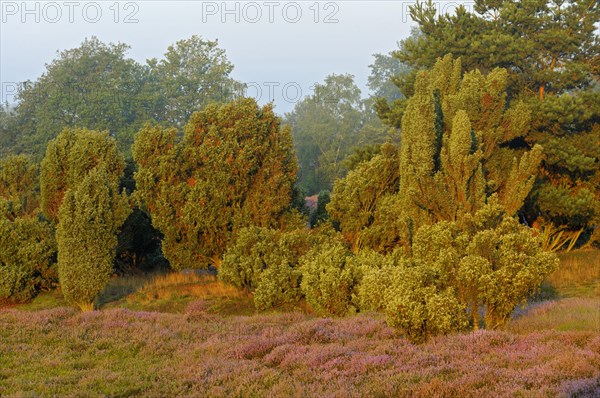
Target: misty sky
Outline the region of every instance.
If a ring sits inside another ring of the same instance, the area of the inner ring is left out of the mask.
[[[2,101],[11,101],[11,82],[37,79],[44,71],[44,64],[56,58],[56,51],[76,47],[87,37],[95,35],[105,42],[123,42],[132,46],[128,55],[140,62],[153,57],[160,58],[170,44],[195,34],[211,40],[217,39],[235,68],[232,76],[240,81],[254,83],[248,93],[263,103],[269,100],[270,85],[279,114],[291,110],[299,87],[303,95],[310,94],[313,83],[322,81],[330,73],[351,73],[366,96],[366,84],[373,53],[386,53],[397,48],[397,42],[409,35],[412,24],[407,11],[410,1],[296,1],[217,2],[205,1],[143,1],[127,2],[103,1],[27,2],[2,0],[0,4],[2,12],[0,31],[0,80],[2,84]],[[454,8],[460,2],[442,2],[444,8]],[[262,93],[258,93],[256,86],[261,87]]]

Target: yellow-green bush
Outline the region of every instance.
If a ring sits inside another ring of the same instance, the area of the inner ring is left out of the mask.
[[[489,329],[499,328],[505,325],[514,309],[534,293],[546,276],[556,269],[558,262],[556,255],[542,251],[540,240],[532,234],[531,229],[518,223],[515,218],[507,216],[502,206],[493,200],[474,215],[467,215],[460,223],[447,221],[421,227],[415,234],[412,247],[412,255],[408,256],[399,250],[388,256],[372,253],[360,253],[354,260],[360,268],[360,284],[357,289],[357,295],[361,310],[372,310],[385,312],[390,325],[401,330],[414,341],[421,341],[432,335],[462,330],[469,327],[476,329],[482,324]],[[484,316],[483,321],[479,319],[482,312]]]
[[[403,331],[412,341],[421,342],[431,335],[444,334],[454,331],[465,330],[468,326],[468,320],[465,310],[465,306],[459,300],[453,288],[439,283],[439,275],[434,268],[427,266],[401,266],[388,268],[389,274],[389,284],[384,294],[385,305],[384,310],[389,325]]]
[[[9,155],[0,159],[0,299],[15,301],[24,301],[31,298],[41,289],[49,288],[55,285],[57,278],[55,259],[56,247],[52,225],[39,216],[39,190],[38,167],[30,158],[24,155]]]
[[[54,262],[54,257],[56,250],[56,246],[53,229],[48,223],[35,217],[20,217],[12,220],[6,217],[0,208],[0,299],[8,299],[12,301],[24,301],[33,297],[39,289],[53,284],[56,280],[56,268]]]
[[[148,125],[137,134],[133,148],[133,156],[138,168],[135,174],[136,196],[152,218],[152,225],[163,234],[162,247],[164,255],[174,269],[205,268],[211,264],[219,268],[224,253],[235,241],[240,230],[253,225],[270,228],[277,227],[281,218],[290,208],[297,167],[297,162],[293,152],[292,136],[289,127],[283,125],[269,104],[261,108],[253,99],[244,98],[225,104],[210,104],[200,111],[193,113],[184,129],[182,138],[175,128],[167,129]]]
[[[308,231],[298,230],[286,232],[267,228],[250,227],[241,229],[235,244],[230,247],[225,254],[219,272],[220,279],[237,287],[254,293],[253,300],[257,309],[267,309],[283,304],[296,302],[301,298],[300,285],[300,272],[298,268],[299,258],[310,249],[310,239]]]
[[[352,259],[352,255],[349,248],[338,238],[329,240],[317,245],[313,249],[300,259],[302,278],[301,287],[307,301],[318,315],[327,316],[331,315],[340,316],[355,312],[357,308],[356,290],[360,276],[360,270]]]

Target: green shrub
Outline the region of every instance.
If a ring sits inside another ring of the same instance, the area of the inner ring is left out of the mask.
[[[464,305],[460,303],[453,289],[444,285],[441,276],[442,272],[429,265],[418,264],[410,258],[402,256],[399,250],[387,256],[375,253],[362,253],[353,259],[361,271],[360,283],[357,289],[358,302],[361,310],[380,311],[385,313],[389,325],[400,330],[413,342],[422,342],[432,335],[448,333],[452,331],[465,329],[468,325],[468,321]]]
[[[356,266],[360,271],[360,282],[357,288],[357,302],[361,311],[384,311],[386,304],[385,291],[391,284],[392,268],[396,267],[399,261],[405,261],[399,256],[397,251],[387,256],[371,251],[362,252],[352,259]]]
[[[39,204],[40,198],[39,189],[38,166],[32,159],[25,155],[14,155],[10,154],[0,158],[0,198],[6,202],[3,206],[3,210],[8,217],[17,217],[25,215],[35,215],[39,210]]]
[[[401,248],[386,256],[374,253],[362,253],[354,259],[360,270],[360,283],[357,289],[358,302],[361,310],[383,311],[386,315],[389,325],[401,330],[412,340],[418,342],[425,340],[428,336],[463,330],[469,327],[477,329],[482,322],[488,330],[504,326],[514,309],[534,294],[542,282],[559,264],[555,255],[542,251],[540,239],[532,234],[531,229],[518,223],[515,218],[507,216],[503,208],[493,197],[487,205],[473,215],[466,215],[460,223],[446,221],[421,227],[414,235],[411,256],[401,254]],[[484,314],[483,322],[479,318],[480,313]]]
[[[399,185],[399,168],[398,149],[391,144],[387,143],[381,146],[381,153],[364,162],[358,164],[354,170],[350,171],[346,177],[336,181],[327,208],[333,222],[337,223],[344,237],[350,244],[353,252],[356,253],[365,248],[378,249],[378,240],[383,238],[389,234],[391,220],[387,217],[384,223],[379,224],[371,231],[376,220],[376,215],[381,206],[383,196],[397,193]],[[370,232],[376,232],[368,236]]]
[[[492,207],[488,209],[484,209],[471,218],[467,218],[467,232],[464,240],[470,242],[466,248],[466,256],[461,259],[469,270],[479,270],[478,290],[480,303],[485,309],[485,323],[487,328],[491,329],[504,326],[511,314],[518,305],[525,303],[528,298],[538,291],[539,287],[545,278],[558,268],[559,260],[555,253],[546,252],[541,249],[541,240],[538,236],[534,236],[529,228],[520,224],[515,218],[504,215],[494,226],[488,229],[481,229],[480,225],[490,218],[497,219],[494,213],[498,214],[501,209]]]
[[[48,223],[35,217],[20,217],[13,220],[7,218],[0,210],[0,298],[18,302],[25,301],[33,297],[39,289],[51,286],[56,280],[56,267],[54,261],[54,256],[56,252],[56,246],[53,229]]]
[[[360,270],[352,259],[352,254],[339,237],[335,239],[331,239],[317,245],[300,260],[302,275],[301,287],[307,301],[317,314],[325,316],[342,316],[356,311],[356,289],[360,275]]]
[[[471,310],[473,327],[478,328],[480,321],[478,315],[483,309],[485,315],[485,326],[489,329],[501,327],[505,324],[513,310],[536,292],[542,282],[558,265],[558,259],[554,254],[545,252],[541,249],[540,239],[532,234],[531,229],[522,225],[514,218],[507,215],[502,207],[492,198],[490,203],[473,215],[466,215],[460,224],[456,222],[443,222],[420,228],[416,233],[413,245],[413,259],[415,263],[435,271],[437,284],[440,288],[452,288],[461,304]]]
[[[225,104],[210,104],[200,111],[193,113],[184,129],[182,137],[175,128],[167,129],[148,125],[137,134],[133,148],[133,156],[138,168],[135,177],[137,198],[152,218],[152,225],[163,234],[162,249],[171,266],[177,270],[189,268],[206,268],[211,264],[220,269],[223,255],[236,240],[239,230],[252,225],[270,228],[278,227],[280,219],[290,208],[297,167],[290,128],[283,125],[269,104],[261,108],[253,99],[244,98]]]
[[[288,303],[295,303],[301,298],[300,285],[300,273],[295,266],[285,261],[273,263],[262,273],[260,282],[257,287],[254,293],[253,300],[256,308],[260,310],[264,310]]]
[[[440,286],[437,285],[438,273],[433,269],[426,266],[398,266],[387,268],[389,284],[384,293],[385,311],[388,324],[403,331],[412,342],[421,342],[432,335],[443,334],[464,329],[469,325],[464,306],[459,301],[453,288]]]
[[[240,230],[235,244],[230,247],[225,254],[219,272],[220,279],[237,287],[254,293],[254,303],[257,309],[262,310],[297,301],[301,298],[300,285],[300,272],[297,265],[300,257],[309,250],[311,244],[308,231],[294,230],[286,232],[267,228],[248,227]]]
[[[0,160],[0,300],[23,301],[30,299],[41,289],[53,287],[57,280],[57,273],[54,259],[56,251],[56,245],[52,226],[44,220],[38,217],[39,205],[38,165],[25,155],[7,155]]]
[[[82,181],[89,172],[95,168],[103,169],[112,185],[118,185],[125,169],[125,162],[118,150],[116,140],[112,138],[108,131],[103,132],[84,129],[70,129],[66,128],[57,137],[48,144],[45,156],[41,164],[40,181],[41,209],[45,216],[57,223],[61,204],[66,191],[73,188]]]

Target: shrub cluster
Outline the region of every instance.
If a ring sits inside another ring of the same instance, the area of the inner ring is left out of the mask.
[[[9,299],[13,301],[24,301],[33,297],[39,289],[52,287],[57,278],[54,260],[56,245],[52,228],[49,223],[35,216],[21,217],[10,220],[0,208],[0,299]]]
[[[37,175],[38,167],[28,157],[21,155],[11,155],[0,159],[0,300],[23,301],[30,299],[40,290],[52,287],[56,283],[57,277],[55,262],[56,245],[52,225],[39,214],[39,191],[37,187]]]
[[[276,307],[283,304],[297,302],[300,298],[300,272],[297,265],[300,257],[310,248],[310,239],[306,232],[299,230],[287,232],[267,228],[249,227],[241,230],[235,244],[231,246],[225,254],[219,272],[219,276],[222,280],[248,292],[253,292],[253,298],[255,305],[258,309],[266,309]]]
[[[318,315],[335,315],[340,316],[355,312],[357,308],[355,304],[355,291],[359,277],[358,270],[346,245],[337,237],[317,245],[301,259],[300,266],[302,273],[302,279],[301,286],[307,301]]]
[[[362,309],[381,310],[386,313],[389,324],[403,330],[412,339],[419,341],[431,335],[470,328],[477,329],[481,326],[491,329],[502,327],[515,309],[536,291],[544,278],[558,267],[558,260],[555,256],[540,249],[541,243],[527,227],[521,225],[512,217],[507,216],[500,205],[492,203],[465,220],[463,225],[453,222],[443,222],[420,228],[415,235],[411,256],[387,256],[377,262],[377,266],[365,266],[359,296]]]
[[[358,311],[380,311],[386,314],[389,325],[401,330],[413,341],[422,341],[433,335],[483,327],[490,329],[500,328],[505,325],[513,311],[537,290],[544,278],[557,268],[558,260],[553,254],[542,251],[540,239],[532,234],[531,230],[506,213],[503,207],[492,197],[489,203],[473,215],[468,214],[460,221],[445,221],[420,227],[415,233],[410,253],[400,249],[386,255],[368,249],[354,254],[341,235],[326,227],[310,232],[306,230],[284,231],[261,228],[246,228],[241,231],[235,244],[226,253],[219,273],[222,280],[253,293],[256,308],[265,309],[304,299],[317,314],[324,316],[341,316]]]

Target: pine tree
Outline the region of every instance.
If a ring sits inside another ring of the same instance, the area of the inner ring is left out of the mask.
[[[76,186],[67,190],[59,211],[59,220],[56,233],[58,246],[58,267],[61,289],[66,299],[84,310],[91,310],[96,296],[102,291],[112,274],[118,232],[130,212],[127,195],[118,195],[118,187],[111,179],[104,169],[97,167],[88,172]]]
[[[274,227],[290,206],[297,165],[293,150],[290,130],[286,127],[282,128],[270,105],[260,108],[253,99],[242,99],[223,105],[210,104],[202,111],[194,113],[186,127],[183,138],[179,141],[176,130],[148,126],[139,132],[132,151],[139,169],[135,176],[137,189],[136,194],[151,216],[153,225],[164,235],[163,252],[174,269],[207,267],[210,263],[219,267],[222,255],[241,228],[249,226]]]
[[[507,102],[522,101],[533,111],[528,135],[503,144],[515,148],[539,144],[544,147],[544,158],[537,175],[537,181],[527,201],[523,213],[530,223],[547,221],[573,230],[584,229],[590,234],[600,220],[600,144],[598,140],[600,104],[600,92],[598,88],[600,49],[597,28],[600,17],[600,6],[596,0],[571,0],[511,1],[479,0],[474,3],[474,13],[460,6],[454,15],[436,14],[435,5],[432,1],[418,3],[410,8],[412,18],[418,25],[412,36],[400,43],[400,49],[393,54],[397,59],[413,69],[412,73],[400,74],[393,79],[407,99],[416,92],[415,80],[419,70],[432,68],[438,58],[450,54],[461,59],[465,70],[479,69],[483,73],[488,74],[498,67],[505,68],[507,75],[506,82]],[[386,123],[399,127],[408,102],[402,99],[390,104],[381,99],[377,105],[378,113]]]

